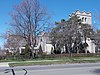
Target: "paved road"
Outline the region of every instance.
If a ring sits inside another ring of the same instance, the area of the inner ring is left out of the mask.
[[[55,65],[51,65],[45,66],[47,65],[41,66],[31,66],[25,67],[27,66],[19,67],[15,67],[13,68],[15,70],[16,74],[17,75],[24,75],[24,71],[21,69],[26,69],[28,73],[26,74],[29,75],[100,75],[100,63],[90,63],[92,64],[88,63],[84,63],[80,64],[67,64]],[[4,68],[0,68],[0,75],[12,75],[12,73],[11,72],[6,74],[4,73],[4,69],[7,69],[6,67]],[[12,68],[10,68],[8,69],[12,69]]]

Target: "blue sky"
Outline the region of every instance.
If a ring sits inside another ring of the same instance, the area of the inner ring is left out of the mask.
[[[48,12],[51,14],[52,18],[52,20],[51,18],[52,22],[59,21],[62,19],[68,19],[69,14],[71,14],[71,13],[76,11],[77,10],[83,11],[90,12],[92,13],[92,17],[95,13],[95,12],[99,10],[99,15],[100,13],[100,0],[40,0],[40,1],[42,4],[43,5],[47,8]],[[9,25],[6,23],[8,23],[12,20],[11,19],[9,15],[10,12],[13,11],[13,6],[20,3],[22,0],[0,0],[0,34],[4,33],[9,29]],[[93,23],[100,24],[100,22],[93,17],[92,20],[93,18]],[[4,41],[5,40],[0,38],[0,46],[2,46],[4,42]],[[98,24],[97,26],[96,24],[96,28],[99,28]]]

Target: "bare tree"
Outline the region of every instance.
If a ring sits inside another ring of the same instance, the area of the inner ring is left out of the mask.
[[[23,38],[17,35],[10,33],[12,34],[8,33],[10,34],[7,33],[6,38],[7,41],[6,42],[4,45],[4,47],[9,49],[10,50],[14,53],[18,51],[16,50],[19,50],[19,47],[23,46],[21,45],[23,40]]]
[[[43,7],[40,5],[39,0],[23,0],[21,4],[20,5],[16,5],[15,8],[15,9],[14,13],[11,14],[12,20],[11,24],[10,25],[16,30],[17,34],[18,35],[24,38],[29,46],[30,47],[30,51],[32,54],[32,48],[34,51],[34,47],[36,44],[36,38],[38,34],[44,30],[44,27],[48,25],[48,21],[50,17],[51,16],[48,16],[47,10]]]

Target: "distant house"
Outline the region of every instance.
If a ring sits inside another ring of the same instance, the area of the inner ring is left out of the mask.
[[[7,36],[7,41],[5,45],[5,50],[7,50],[12,53],[13,53],[19,50],[20,48],[25,46],[26,44],[26,42],[24,38],[18,35],[16,35],[8,33]]]
[[[0,50],[0,60],[5,58],[6,56],[6,51],[4,50]]]
[[[25,39],[18,35],[14,35],[10,34],[8,36],[7,34],[7,39],[6,48],[5,49],[12,53],[17,52],[15,51],[19,51],[21,54],[23,49],[24,51],[25,49],[25,47],[27,43],[26,43]],[[49,33],[43,32],[41,34],[36,37],[36,47],[34,47],[35,51],[39,52],[39,49],[41,45],[42,51],[43,52],[47,54],[51,54],[51,48],[53,48],[53,47],[50,40],[49,35]],[[34,52],[34,51],[33,50],[33,52]]]
[[[53,47],[51,43],[50,39],[49,35],[50,37],[49,33],[43,32],[37,37],[37,46],[39,47],[41,45],[43,52],[47,54],[51,54],[51,51]]]

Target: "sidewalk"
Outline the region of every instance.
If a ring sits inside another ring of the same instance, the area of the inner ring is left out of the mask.
[[[82,59],[73,59],[76,60],[100,60],[100,58],[84,58]]]
[[[9,67],[8,63],[9,65],[9,62],[1,62],[0,64],[0,68],[3,67]]]
[[[17,63],[30,62],[44,62],[57,61],[62,61],[60,60],[37,60],[33,61],[25,61],[17,62],[19,61],[9,62],[0,62],[0,68],[3,67],[9,67],[9,63]]]

